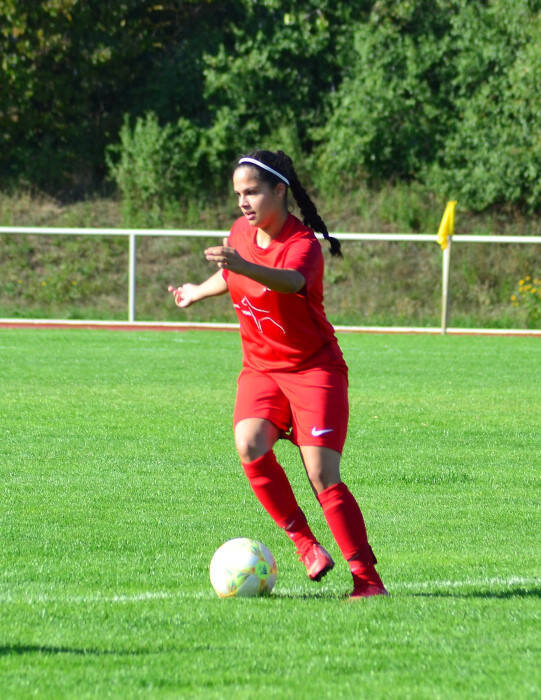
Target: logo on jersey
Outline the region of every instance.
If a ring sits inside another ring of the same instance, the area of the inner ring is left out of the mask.
[[[246,296],[242,299],[240,304],[234,304],[234,307],[240,310],[242,314],[252,318],[259,332],[263,334],[263,322],[267,321],[273,324],[285,334],[285,329],[269,316],[263,316],[260,314],[269,314],[269,311],[255,307]]]
[[[312,429],[311,433],[313,437],[318,437],[322,435],[333,431],[334,429],[331,428],[327,429],[318,429],[314,426]]]

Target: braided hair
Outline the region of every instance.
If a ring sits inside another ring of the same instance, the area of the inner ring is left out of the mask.
[[[274,152],[266,150],[257,150],[244,155],[240,158],[250,158],[261,162],[282,174],[287,179],[293,196],[299,207],[304,223],[315,231],[320,232],[329,243],[331,256],[342,256],[341,247],[339,240],[330,236],[327,227],[319,214],[315,205],[300,182],[294,168],[291,158],[281,150]],[[272,173],[254,164],[248,164],[257,170],[258,178],[274,187],[284,181]],[[236,164],[240,167],[245,164]]]

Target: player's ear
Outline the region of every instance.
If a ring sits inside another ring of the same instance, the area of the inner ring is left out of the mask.
[[[274,190],[275,194],[281,198],[282,199],[284,199],[286,194],[287,190],[285,183],[281,182],[280,182],[278,183],[277,183]]]

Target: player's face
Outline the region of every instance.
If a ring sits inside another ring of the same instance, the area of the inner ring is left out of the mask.
[[[234,172],[233,177],[234,192],[237,196],[240,209],[252,226],[256,226],[262,229],[272,227],[273,223],[283,217],[285,206],[285,200],[286,186],[278,183],[274,189],[269,183],[259,180],[253,167],[238,167]]]

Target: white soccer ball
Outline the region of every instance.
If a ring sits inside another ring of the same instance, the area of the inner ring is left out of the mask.
[[[212,586],[219,597],[223,598],[236,596],[251,597],[270,594],[275,583],[277,574],[276,562],[270,550],[264,545],[256,540],[245,538],[236,538],[227,541],[217,549],[212,558],[210,565],[210,578]]]

